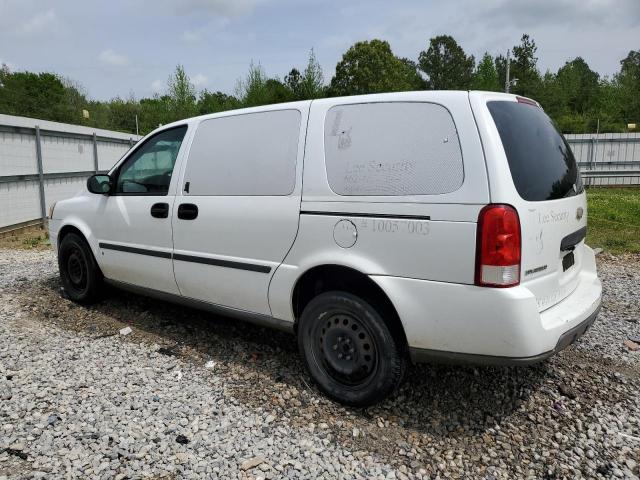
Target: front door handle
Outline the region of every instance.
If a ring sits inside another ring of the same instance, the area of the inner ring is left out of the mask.
[[[150,209],[151,216],[155,217],[156,218],[167,218],[169,213],[169,207],[168,203],[156,203],[151,206],[151,211]]]
[[[194,204],[186,203],[184,204],[180,204],[178,208],[178,218],[185,220],[194,220],[198,215],[198,207]]]

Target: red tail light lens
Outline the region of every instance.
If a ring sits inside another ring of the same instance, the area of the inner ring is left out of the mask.
[[[501,287],[511,287],[519,284],[520,278],[521,250],[521,237],[519,217],[517,212],[512,206],[496,204],[487,206],[482,209],[479,215],[477,230],[477,252],[475,283],[480,286]]]

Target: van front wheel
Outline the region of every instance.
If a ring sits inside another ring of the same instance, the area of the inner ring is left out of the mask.
[[[61,280],[66,293],[71,300],[78,303],[89,304],[97,300],[100,289],[103,279],[102,274],[97,264],[89,246],[83,238],[73,232],[65,235],[60,244],[58,254],[58,261]]]
[[[298,325],[298,344],[311,375],[323,392],[332,398],[342,403],[353,406],[365,406],[377,403],[392,393],[401,383],[407,360],[400,341],[389,329],[378,311],[360,297],[344,292],[334,291],[320,294],[305,307]]]

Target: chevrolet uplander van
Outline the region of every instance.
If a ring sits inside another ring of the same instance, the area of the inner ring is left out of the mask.
[[[90,177],[86,191],[53,206],[49,221],[51,241],[57,249],[62,283],[71,300],[86,304],[96,299],[104,281],[130,290],[293,331],[311,375],[325,394],[350,405],[369,405],[387,396],[398,386],[409,363],[432,360],[494,364],[527,364],[547,358],[573,342],[594,322],[602,300],[593,251],[584,243],[587,219],[585,193],[576,162],[566,141],[535,101],[507,94],[479,92],[408,92],[314,100],[218,113],[180,121],[157,129],[132,148],[107,174]]]

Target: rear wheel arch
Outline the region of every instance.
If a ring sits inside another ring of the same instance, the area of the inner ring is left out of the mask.
[[[408,352],[408,343],[403,325],[398,314],[397,310],[384,290],[367,275],[351,267],[335,264],[325,264],[310,268],[299,277],[294,286],[292,297],[292,310],[294,314],[294,329],[297,329],[297,325],[304,309],[312,299],[323,293],[333,291],[342,291],[358,296],[380,311],[382,317],[392,333]]]

